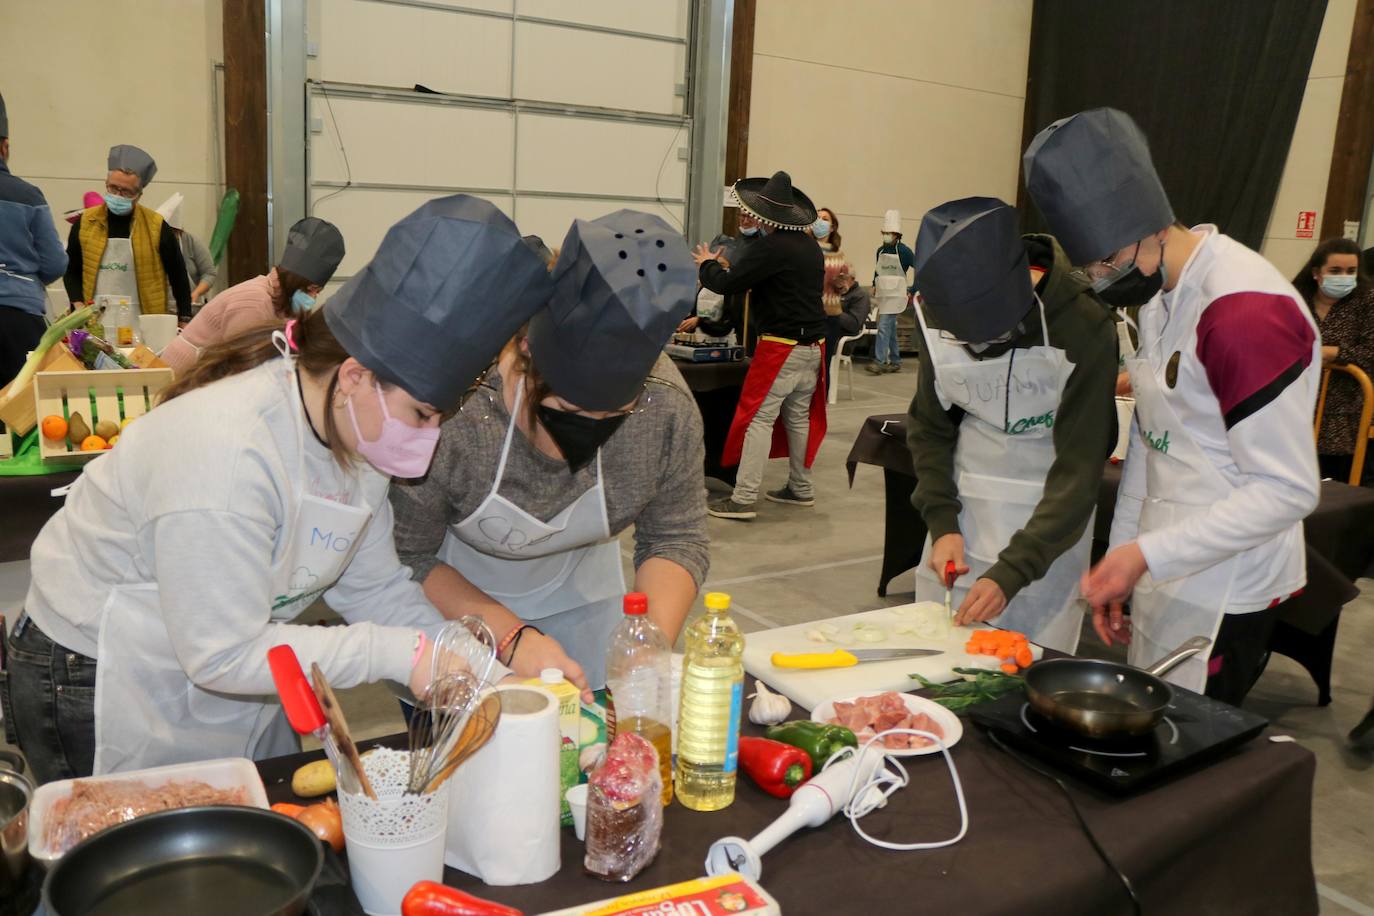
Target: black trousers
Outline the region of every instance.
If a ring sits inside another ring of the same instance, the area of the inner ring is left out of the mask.
[[[1263,671],[1268,659],[1270,641],[1280,613],[1278,606],[1251,613],[1224,615],[1209,662],[1209,675],[1205,690],[1207,696],[1239,707]]]
[[[0,388],[12,380],[20,371],[29,351],[34,349],[46,329],[46,322],[44,318],[23,310],[0,303]]]

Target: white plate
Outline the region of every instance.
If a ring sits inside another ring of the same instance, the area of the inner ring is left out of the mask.
[[[943,732],[945,747],[951,747],[959,741],[963,733],[962,722],[955,713],[929,699],[906,693],[900,694],[908,709],[913,713],[924,713],[937,723]],[[826,722],[834,717],[834,702],[853,702],[862,697],[880,696],[881,692],[870,692],[851,696],[841,697],[820,704],[811,711],[811,719],[817,722]],[[882,748],[880,742],[874,746],[892,757],[910,757],[927,755],[940,752],[939,746],[934,744],[919,748],[897,749]],[[866,739],[860,738],[860,747]]]

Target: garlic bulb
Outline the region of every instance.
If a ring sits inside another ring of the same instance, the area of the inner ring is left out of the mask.
[[[770,725],[783,722],[791,712],[791,701],[784,696],[770,691],[763,682],[756,680],[756,693],[751,695],[753,701],[750,707],[749,716],[750,721],[759,725]]]

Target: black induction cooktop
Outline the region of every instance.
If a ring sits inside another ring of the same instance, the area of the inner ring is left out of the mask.
[[[1265,718],[1174,685],[1174,699],[1154,731],[1138,738],[1090,739],[1057,727],[1030,708],[1023,693],[1019,691],[971,708],[970,717],[1008,745],[1049,765],[1052,769],[1115,794],[1130,794],[1155,784],[1177,778],[1258,735],[1269,724]]]

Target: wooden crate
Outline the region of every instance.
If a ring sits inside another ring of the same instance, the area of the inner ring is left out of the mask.
[[[47,372],[38,374],[34,383],[37,414],[41,417],[54,414],[69,418],[72,412],[79,412],[92,428],[104,418],[118,423],[124,419],[140,417],[155,406],[158,394],[173,381],[173,370],[165,369],[95,370],[72,372]],[[81,452],[79,442],[73,443],[68,438],[57,443],[40,436],[40,456],[44,462],[84,460],[101,455],[103,451]]]
[[[21,437],[26,435],[36,426],[38,415],[35,410],[35,398],[21,393],[0,412],[0,422],[4,423],[12,433]],[[84,371],[84,365],[69,351],[65,345],[59,342],[50,349],[40,364],[39,374],[50,371],[59,372]],[[9,384],[0,389],[0,396],[9,390]]]

